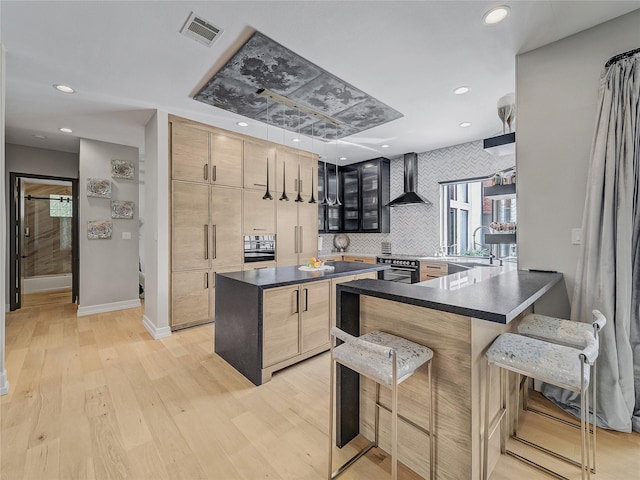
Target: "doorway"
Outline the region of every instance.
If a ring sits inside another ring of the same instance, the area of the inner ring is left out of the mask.
[[[78,185],[78,179],[14,173],[10,173],[11,194],[10,202],[10,311],[25,307],[56,303],[78,303],[78,297]]]

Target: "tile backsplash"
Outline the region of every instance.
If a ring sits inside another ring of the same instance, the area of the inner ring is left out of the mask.
[[[382,242],[390,242],[392,254],[410,254],[433,255],[440,245],[440,186],[438,182],[493,175],[496,171],[508,168],[515,165],[515,155],[494,156],[484,151],[482,140],[476,141],[418,154],[418,192],[433,203],[430,205],[416,205],[392,207],[390,211],[391,233],[381,234],[347,234],[350,240],[348,252],[379,254],[382,249]],[[403,192],[404,182],[404,165],[403,156],[391,158],[390,169],[390,198],[395,198]],[[330,253],[335,250],[333,243],[334,234],[319,234],[323,238],[321,254]]]

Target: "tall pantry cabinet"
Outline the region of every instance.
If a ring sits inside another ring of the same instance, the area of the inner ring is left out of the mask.
[[[172,281],[172,297],[171,328],[175,329],[212,321],[215,309],[215,273],[242,270],[242,160],[243,142],[241,138],[201,126],[171,121],[170,126],[171,143],[172,197],[172,252],[171,259]]]

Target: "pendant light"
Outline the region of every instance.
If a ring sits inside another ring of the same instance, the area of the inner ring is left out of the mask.
[[[311,173],[311,197],[308,203],[313,204],[317,203],[314,195],[314,178],[313,174],[314,170],[313,165],[312,163]],[[312,123],[311,149],[312,157],[312,161],[313,163],[313,156],[314,150],[313,152],[314,140],[314,123]]]
[[[283,189],[282,194],[279,199],[281,201],[289,201],[289,199],[286,193],[286,161],[283,155]],[[283,140],[283,145],[285,144],[285,140],[284,117],[285,112],[283,108],[282,114],[282,118]]]
[[[328,166],[325,158],[323,173],[324,179],[323,194],[324,192],[323,198],[320,204],[324,206],[331,205],[331,203],[328,199],[327,195],[328,189],[328,173],[327,175]],[[324,124],[322,139],[323,137],[323,149],[322,147],[323,157],[325,153],[324,141],[326,134],[326,121]]]
[[[301,191],[300,168],[300,150],[298,147],[298,154],[297,152],[298,160],[298,166],[297,187],[298,193],[296,199],[293,201],[298,202],[302,202],[304,201],[301,195]],[[298,122],[297,131],[298,139],[298,143],[299,145],[300,135],[300,125],[301,121],[300,120],[301,116],[299,108],[298,110]]]
[[[334,206],[342,206],[342,204],[339,199],[339,184],[338,159],[338,127],[339,126],[335,125],[335,129],[336,159],[335,167],[336,173],[336,196],[335,201],[331,204]]]
[[[269,119],[270,121],[269,112],[269,98],[265,96],[267,104],[266,112],[267,120],[267,149],[266,182],[266,191],[262,198],[265,200],[274,200],[269,190],[269,160],[268,156],[269,146]]]

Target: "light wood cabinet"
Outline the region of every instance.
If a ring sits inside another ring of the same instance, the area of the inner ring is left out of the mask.
[[[263,368],[268,367],[299,354],[299,334],[300,292],[299,287],[296,285],[265,290],[263,294]]]
[[[337,297],[336,286],[339,284],[361,279],[369,278],[373,279],[377,279],[377,272],[371,272],[355,275],[342,277],[331,279],[330,294],[330,323],[331,327],[336,326],[336,317]]]
[[[243,230],[245,235],[255,235],[276,234],[275,221],[275,202],[278,200],[263,200],[263,191],[243,189]]]
[[[330,319],[329,314],[330,280],[307,282],[302,284],[265,290],[263,294],[263,369],[287,360],[299,354],[304,354],[314,349],[328,345]]]
[[[330,280],[325,281],[311,282],[300,285],[301,306],[300,310],[301,338],[301,353],[307,352],[313,349],[327,344],[330,340],[329,333],[330,318],[329,309],[330,287]]]
[[[312,190],[317,201],[317,160],[316,156],[310,153],[282,146],[278,146],[276,152],[276,179],[275,190],[280,193],[285,189],[286,193],[292,200],[296,198],[299,191],[305,203],[310,201]]]
[[[276,261],[279,266],[295,265],[299,263],[299,255],[298,204],[292,201],[279,201],[276,206],[277,207],[276,252]]]
[[[210,178],[212,184],[236,187],[242,187],[243,159],[243,143],[242,139],[232,136],[215,133],[210,133],[210,159],[211,169]]]
[[[211,186],[210,215],[211,241],[210,254],[212,267],[232,265],[240,265],[243,261],[242,228],[242,190],[231,188]]]
[[[242,270],[246,271],[253,270],[257,270],[267,268],[271,268],[276,267],[276,262],[274,261],[266,261],[264,262],[259,262],[245,263],[243,266]]]
[[[359,263],[376,264],[376,260],[377,261],[375,257],[368,257],[352,255],[343,255],[343,260],[346,262],[355,262]]]
[[[200,270],[191,270],[172,273],[172,309],[171,326],[173,330],[184,327],[213,321],[215,316],[215,274],[242,270],[240,264],[223,268]]]
[[[275,159],[276,155],[274,145],[255,139],[257,140],[244,140],[244,188],[260,190],[264,193],[267,187],[267,162],[268,160],[269,178],[269,188],[271,193],[275,199],[276,185],[276,163]]]
[[[210,312],[211,294],[209,287],[211,280],[211,270],[194,270],[172,273],[172,308],[171,327],[174,329],[183,325],[188,325],[210,321],[211,316]]]
[[[434,261],[430,262],[420,262],[420,281],[424,281],[448,275],[448,264],[445,262],[441,262]]]
[[[200,127],[178,122],[172,122],[171,131],[171,151],[172,179],[237,187],[242,187],[243,143],[241,138]]]
[[[172,179],[199,182],[208,182],[210,166],[209,163],[209,133],[208,131],[179,123],[172,123],[171,128],[171,151]]]
[[[298,203],[298,226],[299,246],[298,250],[299,256],[299,263],[304,263],[312,257],[318,256],[318,242],[317,219],[317,204]]]
[[[172,181],[172,271],[178,271],[192,269],[210,268],[209,235],[209,185]]]

